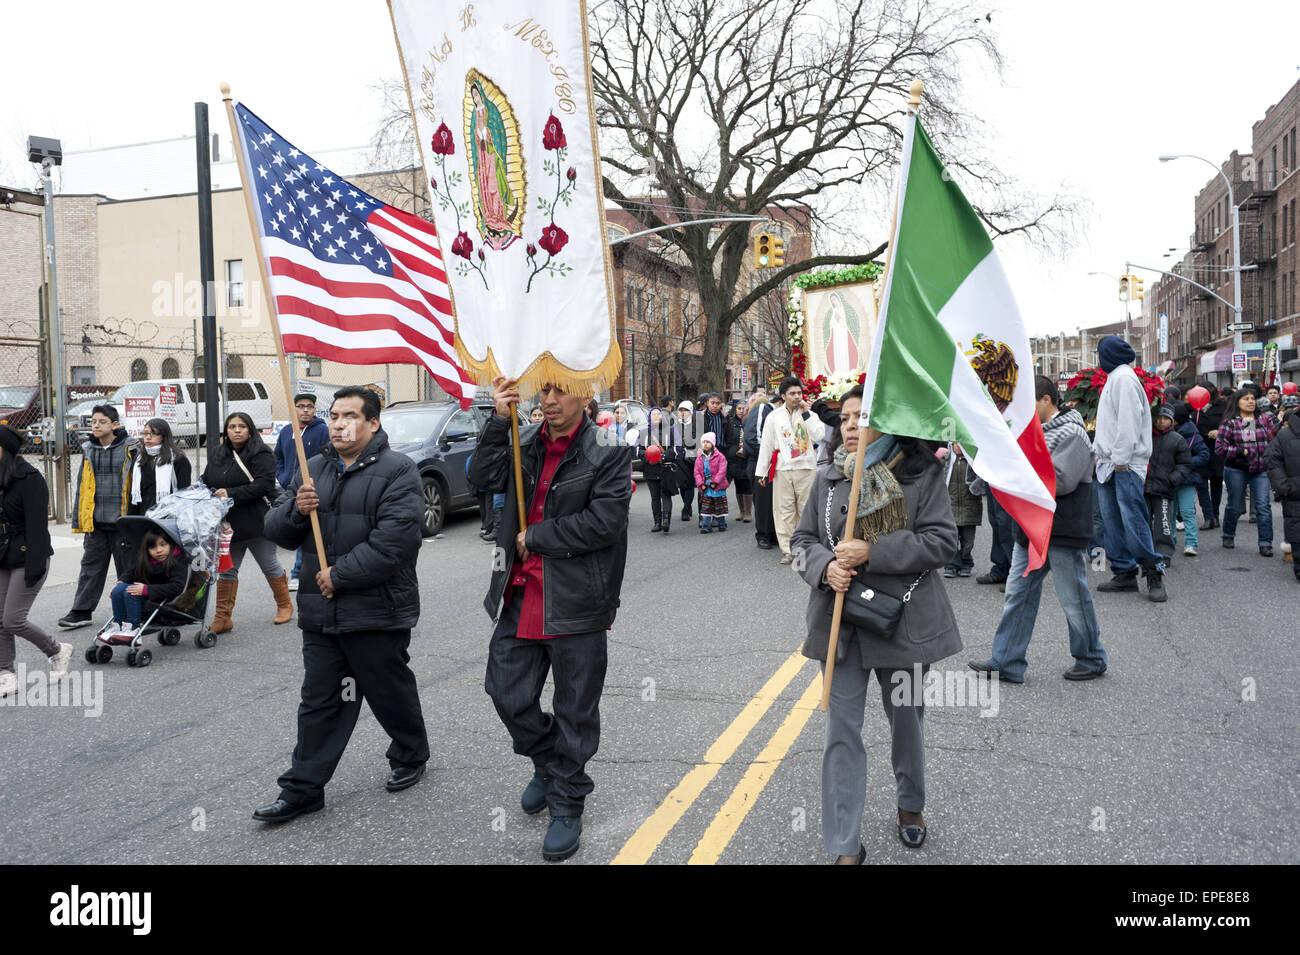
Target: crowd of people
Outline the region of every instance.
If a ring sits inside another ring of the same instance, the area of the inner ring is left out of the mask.
[[[1071,681],[1096,680],[1109,666],[1086,569],[1104,553],[1112,572],[1098,592],[1137,591],[1142,574],[1150,601],[1168,600],[1165,580],[1182,533],[1184,559],[1205,550],[1199,532],[1219,527],[1222,548],[1232,549],[1249,494],[1261,557],[1273,557],[1272,498],[1282,500],[1285,542],[1300,547],[1300,395],[1246,383],[1230,395],[1167,390],[1154,416],[1124,339],[1110,335],[1098,344],[1107,377],[1091,427],[1046,377],[1034,379],[1036,410],[1055,471],[1056,508],[1045,560],[1031,571],[1029,543],[962,449],[861,426],[862,389],[854,387],[834,404],[806,401],[799,378],[786,378],[772,399],[761,389],[743,403],[703,394],[698,402],[662,400],[637,430],[618,407],[607,421],[588,398],[545,384],[519,442],[526,526],[519,527],[510,421],[521,399],[514,380],[497,379],[492,413],[468,465],[468,480],[490,502],[483,535],[498,546],[484,604],[492,623],[484,685],[516,753],[531,763],[519,804],[524,813],[550,812],[543,858],[564,860],[579,849],[584,802],[595,786],[586,766],[598,748],[608,631],[618,615],[627,551],[634,459],[640,462],[654,533],[669,534],[675,510],[703,534],[725,532],[731,519],[755,525],[756,546],[779,553],[810,587],[803,653],[825,666],[836,646],[821,779],[823,840],[837,864],[861,864],[867,765],[862,730],[870,673],[875,672],[890,730],[900,840],[915,849],[926,839],[924,705],[892,691],[899,681],[961,651],[963,641],[943,580],[972,576],[977,528],[990,516],[992,570],[977,580],[1002,586],[1006,594],[989,659],[970,661],[971,669],[1008,683],[1023,683],[1042,589],[1049,572],[1068,623]],[[269,449],[243,413],[230,414],[200,479],[216,496],[228,499],[232,566],[219,577],[213,630],[231,630],[241,557],[251,551],[276,597],[276,624],[292,620],[294,589],[305,664],[295,744],[276,799],[253,813],[258,821],[280,824],[324,807],[324,794],[366,700],[390,739],[388,791],[397,792],[418,783],[430,755],[408,647],[419,616],[418,558],[424,503],[416,464],[389,446],[375,392],[347,387],[333,395],[328,424],[317,427],[314,395],[294,396],[308,451],[304,476],[291,438]],[[58,625],[69,629],[89,624],[112,566],[113,626],[138,629],[145,604],[173,598],[183,587],[186,557],[164,521],[129,551],[118,525],[189,484],[194,470],[163,419],[151,420],[139,441],[129,440],[112,405],[95,407],[73,503],[74,530],[84,537],[82,564],[72,608]],[[0,694],[14,692],[15,636],[37,645],[56,676],[66,672],[71,651],[28,618],[53,554],[46,518],[49,492],[40,474],[19,456],[21,435],[0,426]],[[830,630],[836,594],[845,594],[844,620],[833,645]],[[849,489],[860,466],[860,493],[849,539]],[[278,547],[298,552],[291,578],[278,561]],[[550,713],[541,704],[548,673],[555,679]],[[315,522],[325,545],[324,564],[312,541]]]

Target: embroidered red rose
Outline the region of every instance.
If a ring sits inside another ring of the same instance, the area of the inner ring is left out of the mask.
[[[551,113],[544,127],[543,142],[545,150],[553,150],[566,147],[567,143],[563,129],[558,119]]]
[[[452,253],[469,260],[474,248],[472,241],[464,231],[461,231],[453,241],[451,248]]]
[[[454,151],[454,143],[451,131],[445,123],[441,123],[433,135],[431,143],[431,149],[434,154],[439,155],[451,155]]]
[[[570,167],[567,172],[567,178],[570,183],[576,182],[577,173],[575,167]]]
[[[530,243],[526,247],[526,258],[532,258],[536,256],[537,250],[536,246]]]
[[[551,256],[558,255],[567,243],[569,238],[564,230],[553,222],[542,230],[541,237],[537,244]]]

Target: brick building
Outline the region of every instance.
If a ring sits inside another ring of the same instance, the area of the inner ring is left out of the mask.
[[[1296,217],[1300,196],[1297,134],[1300,129],[1300,86],[1298,82],[1252,126],[1251,152],[1243,154],[1234,150],[1221,166],[1231,184],[1240,220],[1241,272],[1242,320],[1253,327],[1243,334],[1243,345],[1251,359],[1252,372],[1258,372],[1265,344],[1276,343],[1282,362],[1294,361],[1300,338],[1300,303],[1297,299],[1297,274],[1300,264]],[[1169,315],[1170,351],[1163,358],[1170,379],[1184,385],[1203,377],[1223,387],[1233,380],[1230,367],[1234,335],[1226,327],[1233,319],[1233,308],[1213,295],[1168,276],[1148,290],[1150,316]],[[1233,302],[1232,213],[1227,182],[1217,174],[1210,178],[1194,200],[1190,251],[1171,271],[1192,278],[1229,302]]]

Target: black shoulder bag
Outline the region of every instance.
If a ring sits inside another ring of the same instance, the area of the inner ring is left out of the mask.
[[[916,578],[901,598],[885,593],[856,581],[852,582],[844,595],[842,618],[861,631],[888,640],[893,638],[905,606],[910,600],[915,589],[929,573],[928,568]],[[832,552],[838,543],[831,530],[831,508],[834,494],[828,493],[824,516],[825,529]]]

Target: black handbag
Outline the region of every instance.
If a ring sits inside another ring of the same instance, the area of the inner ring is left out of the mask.
[[[901,598],[890,595],[868,585],[852,582],[844,597],[841,617],[860,631],[888,640],[893,638],[906,605],[910,600],[915,589],[929,573],[928,568],[916,578]],[[828,494],[824,518],[826,533],[832,552],[838,541],[831,532],[830,519],[833,494]]]

